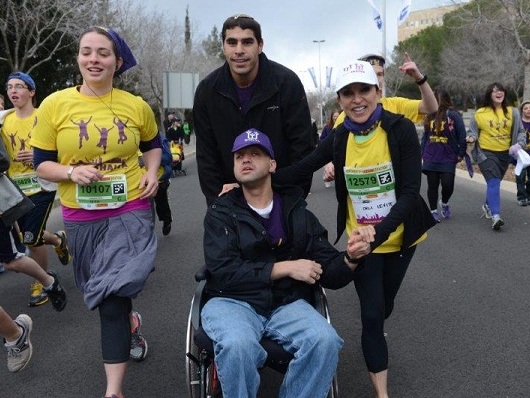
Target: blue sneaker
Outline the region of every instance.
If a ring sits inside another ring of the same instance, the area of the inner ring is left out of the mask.
[[[435,211],[431,211],[431,213],[434,219],[437,223],[440,223],[441,221],[441,219],[437,210],[433,210]]]
[[[440,203],[442,216],[444,219],[449,219],[451,215],[451,213],[450,206],[447,204],[443,204],[441,200],[440,199]]]

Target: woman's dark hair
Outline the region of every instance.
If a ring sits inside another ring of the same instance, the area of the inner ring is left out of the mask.
[[[492,100],[491,95],[495,88],[505,93],[503,100],[501,104],[502,110],[506,118],[508,116],[508,112],[507,99],[506,90],[503,85],[497,82],[495,82],[487,86],[483,100],[483,107],[489,107],[495,111],[495,107]]]
[[[333,109],[330,115],[326,124],[329,128],[333,128],[335,122],[333,119],[333,115],[336,113],[338,113],[340,116],[341,110],[339,109]]]
[[[438,109],[437,111],[426,116],[424,120],[424,125],[425,131],[432,130],[433,135],[440,135],[443,128],[443,124],[447,117],[447,111],[454,108],[452,100],[448,92],[442,88],[438,87],[434,89],[434,95],[437,100],[438,104]],[[431,122],[434,121],[434,125],[431,130]]]
[[[260,24],[252,17],[248,15],[244,14],[237,14],[226,19],[223,25],[221,34],[223,43],[224,43],[226,36],[226,30],[231,29],[238,27],[242,29],[242,30],[249,29],[253,31],[255,37],[259,44],[263,42]]]
[[[105,36],[110,40],[112,44],[112,48],[117,59],[118,58],[120,57],[116,44],[112,37],[105,28],[95,26],[87,29],[80,35],[78,43],[78,50],[80,47],[80,42],[81,40],[86,34],[94,32]]]

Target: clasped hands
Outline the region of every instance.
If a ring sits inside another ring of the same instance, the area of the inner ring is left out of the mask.
[[[371,252],[371,243],[374,242],[376,233],[375,228],[371,225],[367,225],[365,226],[360,226],[352,230],[347,242],[346,250],[349,257],[355,260],[358,260],[367,255]]]

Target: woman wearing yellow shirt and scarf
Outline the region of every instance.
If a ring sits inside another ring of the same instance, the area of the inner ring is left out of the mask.
[[[344,121],[309,155],[299,162],[276,172],[273,181],[278,184],[295,184],[332,160],[335,165],[337,208],[337,241],[345,229],[349,235],[349,249],[356,245],[359,249],[350,261],[358,264],[360,272],[354,281],[361,308],[362,332],[361,341],[364,357],[377,398],[387,398],[388,352],[384,331],[384,323],[393,311],[394,301],[415,252],[417,244],[426,239],[426,231],[436,223],[420,194],[421,178],[421,153],[417,133],[413,123],[402,116],[386,111],[379,101],[379,83],[370,62],[356,61],[340,70],[337,85],[337,101],[346,114]]]

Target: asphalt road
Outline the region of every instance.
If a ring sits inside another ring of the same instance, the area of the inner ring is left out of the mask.
[[[528,246],[530,207],[517,207],[513,190],[502,193],[503,214],[506,224],[500,232],[492,231],[488,221],[480,218],[480,207],[486,190],[478,174],[473,180],[458,178],[452,202],[453,219],[443,221],[430,232],[428,240],[419,246],[397,298],[395,310],[386,327],[390,355],[389,384],[391,398],[530,397],[529,309],[530,293],[529,251]],[[195,288],[193,273],[202,263],[202,221],[205,210],[205,202],[200,192],[194,158],[186,159],[187,176],[174,178],[170,189],[174,220],[172,233],[165,238],[158,223],[159,247],[156,271],[151,275],[145,289],[133,304],[144,318],[144,332],[149,344],[148,358],[143,363],[131,363],[126,381],[126,398],[149,397],[186,397],[185,370],[185,350],[186,326],[190,300]],[[20,374],[10,374],[4,366],[0,366],[0,398],[55,397],[101,398],[105,385],[100,353],[99,322],[97,312],[87,310],[74,284],[70,267],[61,266],[55,255],[50,253],[51,268],[57,270],[69,294],[69,302],[63,313],[56,313],[49,304],[38,308],[27,308],[30,277],[6,272],[0,276],[0,304],[13,316],[25,311],[34,319],[34,357],[31,364]],[[355,289],[351,285],[338,291],[328,291],[332,322],[345,341],[338,369],[340,397],[374,397],[361,353],[359,307]],[[334,240],[336,202],[333,190],[324,188],[320,174],[316,172],[312,192],[308,198],[309,206],[319,217]],[[279,377],[270,371],[265,371],[260,397],[274,397]],[[59,209],[53,209],[48,230],[58,229],[61,225]],[[343,238],[336,247],[344,246]]]

